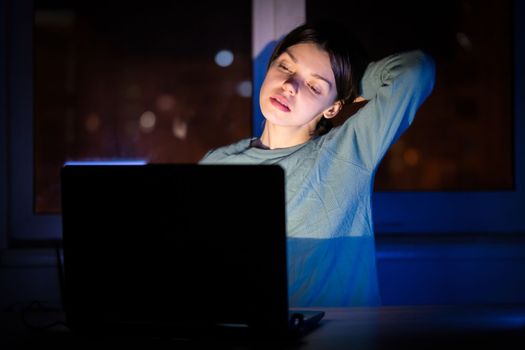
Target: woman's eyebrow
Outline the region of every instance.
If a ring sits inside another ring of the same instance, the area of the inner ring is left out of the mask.
[[[324,81],[328,84],[330,88],[332,87],[332,83],[326,78],[316,73],[312,73],[311,75],[316,78]],[[291,58],[294,63],[297,63],[298,61],[298,60],[289,50],[285,50],[284,53],[285,53]]]

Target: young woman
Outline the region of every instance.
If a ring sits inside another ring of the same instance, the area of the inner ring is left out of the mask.
[[[435,70],[432,58],[420,50],[394,54],[377,61],[364,64],[357,50],[339,29],[326,24],[305,24],[293,30],[278,43],[271,57],[266,76],[261,88],[259,102],[265,121],[262,135],[209,151],[199,163],[246,164],[278,164],[285,169],[286,181],[289,292],[291,307],[380,305],[380,296],[377,282],[371,204],[374,175],[381,160],[388,149],[411,123],[419,107],[430,94],[434,84]],[[366,104],[340,126],[332,128],[329,120],[336,116],[345,103],[366,100]]]

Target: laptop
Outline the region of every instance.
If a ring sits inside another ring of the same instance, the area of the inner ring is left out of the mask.
[[[213,335],[269,337],[300,337],[316,327],[324,315],[323,311],[290,311],[288,306],[286,247],[284,171],[279,165],[209,165],[187,164],[106,165],[81,163],[65,165],[61,170],[61,194],[64,265],[64,307],[67,323],[72,331],[87,334],[137,335],[188,338]]]

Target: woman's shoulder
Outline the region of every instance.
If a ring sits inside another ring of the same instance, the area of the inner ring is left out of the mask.
[[[215,148],[209,150],[202,158],[199,162],[200,163],[219,161],[229,156],[234,154],[238,154],[243,152],[249,148],[252,138],[246,138],[235,142]]]

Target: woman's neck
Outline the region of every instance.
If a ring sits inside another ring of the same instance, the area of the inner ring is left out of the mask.
[[[302,144],[310,140],[311,138],[310,134],[305,132],[304,130],[299,130],[294,128],[278,126],[273,126],[268,123],[266,123],[260,138],[261,143],[269,149],[286,148],[292,147],[297,145]]]

